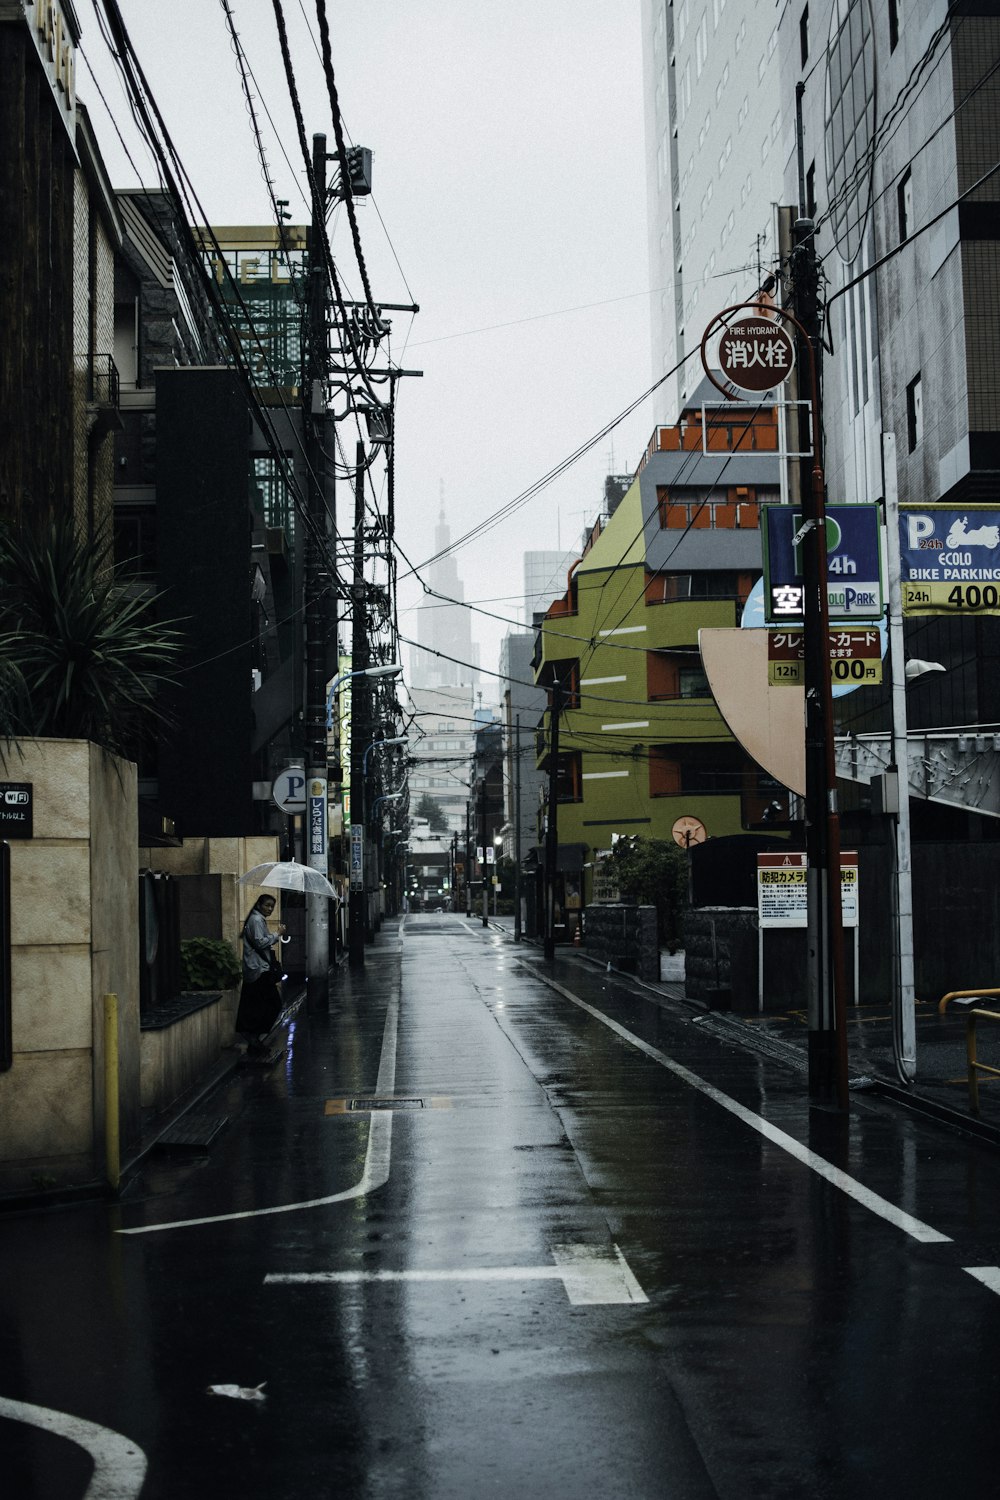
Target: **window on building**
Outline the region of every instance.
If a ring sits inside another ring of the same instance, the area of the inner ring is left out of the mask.
[[[741,587],[740,575],[731,570],[708,570],[696,573],[675,573],[651,572],[646,574],[645,601],[647,605],[693,599],[734,599],[746,592]]]
[[[138,577],[155,576],[157,570],[156,519],[155,505],[116,505],[114,511],[114,554],[116,563],[125,575]]]
[[[906,241],[912,233],[913,221],[913,198],[912,173],[908,168],[897,186],[897,202],[899,233],[899,243]]]
[[[807,4],[801,13],[799,25],[800,59],[801,66],[805,68],[809,55],[809,12]]]
[[[647,668],[647,697],[649,701],[661,701],[710,696],[710,690],[696,649],[692,647],[685,651],[671,651],[655,650],[646,652]]]
[[[679,694],[682,699],[711,697],[711,693],[707,678],[699,662],[697,664],[689,663],[683,664],[679,667],[678,676]]]
[[[888,27],[890,51],[894,51],[898,44],[899,36],[899,5],[898,0],[888,0]]]
[[[908,450],[912,453],[923,439],[923,405],[921,377],[919,373],[907,386],[907,424]]]
[[[700,77],[707,59],[707,14],[703,14],[696,35],[696,64],[697,76]]]

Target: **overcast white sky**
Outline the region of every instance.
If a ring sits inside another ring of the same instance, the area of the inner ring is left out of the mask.
[[[424,377],[400,382],[396,434],[397,535],[414,564],[430,555],[441,491],[454,538],[497,509],[578,447],[651,385],[639,0],[327,0],[336,80],[348,137],[374,151],[374,200],[359,211],[362,241],[376,300],[419,303],[419,316],[394,315],[392,357]],[[217,224],[268,223],[271,216],[220,0],[120,0],[127,26],[171,135],[210,219]],[[649,403],[523,510],[456,556],[467,600],[519,595],[524,549],[569,547],[601,503],[604,475],[633,469],[660,413]],[[259,90],[268,161],[279,197],[290,199],[293,222],[307,222],[296,134],[284,81],[271,0],[229,0]],[[147,187],[156,185],[88,0],[77,0],[85,55],[78,67],[78,93],[89,107],[114,186],[137,185],[87,68],[92,66]],[[333,133],[317,47],[314,0],[283,0],[307,131]],[[362,295],[345,218],[337,218],[333,250],[350,295]],[[473,617],[484,666],[495,669],[503,624]],[[401,630],[413,634],[418,593],[412,582],[401,589]],[[487,606],[519,618],[519,599]]]

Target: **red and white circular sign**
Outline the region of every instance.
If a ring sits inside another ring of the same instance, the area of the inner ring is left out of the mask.
[[[760,393],[780,384],[789,376],[794,364],[794,342],[781,323],[758,317],[749,317],[730,324],[722,331],[719,344],[719,366],[725,378],[740,389]]]

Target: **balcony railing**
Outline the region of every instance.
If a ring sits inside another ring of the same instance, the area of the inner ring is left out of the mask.
[[[89,400],[95,406],[103,410],[119,411],[120,406],[120,379],[118,369],[111,354],[94,354],[91,366]]]

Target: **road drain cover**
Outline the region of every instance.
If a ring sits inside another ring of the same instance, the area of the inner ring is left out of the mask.
[[[420,1109],[424,1107],[424,1101],[420,1098],[369,1098],[351,1099],[348,1106],[351,1111],[363,1111],[409,1109]]]
[[[211,1146],[215,1138],[228,1122],[228,1116],[215,1116],[199,1114],[188,1114],[179,1120],[159,1137],[155,1144],[158,1150],[206,1150]]]

